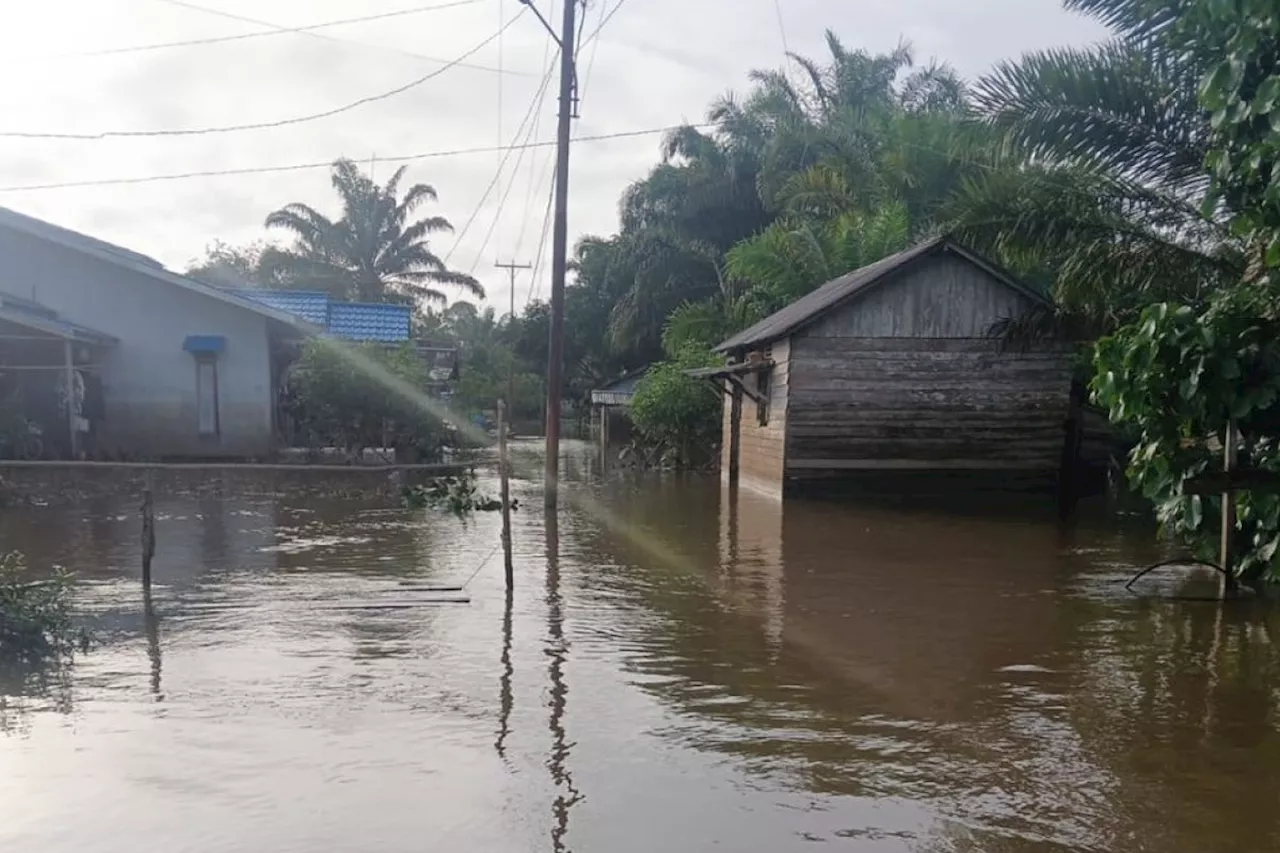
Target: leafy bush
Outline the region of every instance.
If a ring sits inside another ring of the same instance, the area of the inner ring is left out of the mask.
[[[333,446],[351,449],[383,446],[386,439],[408,458],[423,461],[437,461],[446,433],[443,421],[414,398],[425,394],[430,383],[429,368],[408,345],[392,349],[376,345],[358,345],[349,349],[319,339],[305,342],[300,358],[291,370],[288,382],[290,412],[299,436],[311,446]]]
[[[80,649],[87,647],[89,638],[86,632],[72,626],[69,577],[60,573],[48,580],[31,582],[23,580],[24,565],[20,555],[11,552],[0,555],[0,666],[23,669],[67,661]]]
[[[721,403],[719,393],[708,381],[686,376],[683,370],[716,365],[722,360],[704,348],[690,346],[682,350],[675,359],[658,363],[652,366],[638,385],[630,409],[630,414],[640,442],[644,444],[650,455],[669,455],[678,469],[713,461],[721,430]]]

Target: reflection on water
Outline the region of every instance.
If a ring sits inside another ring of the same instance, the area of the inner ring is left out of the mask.
[[[516,592],[504,595],[500,560],[481,565],[497,541],[497,516],[460,521],[397,507],[390,495],[264,484],[167,482],[159,491],[155,597],[148,607],[139,588],[136,501],[129,488],[93,489],[70,504],[9,510],[0,516],[0,536],[37,566],[64,565],[76,572],[102,644],[61,681],[6,698],[0,709],[0,849],[65,852],[155,849],[215,851],[416,850],[461,846],[489,850],[649,851],[659,835],[672,850],[802,850],[816,842],[865,851],[1267,850],[1280,848],[1279,670],[1266,606],[1158,600],[1124,594],[1122,580],[1158,556],[1149,529],[1129,530],[1101,516],[1061,527],[1049,507],[1015,512],[775,502],[692,478],[581,482],[557,519],[528,509],[515,514]],[[431,589],[462,583],[480,566],[462,605]],[[529,482],[516,484],[523,507],[542,507]]]

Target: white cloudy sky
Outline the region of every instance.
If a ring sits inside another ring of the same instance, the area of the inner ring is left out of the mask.
[[[486,0],[363,23],[220,43],[105,54],[114,49],[259,32],[267,29],[194,8],[239,14],[286,28],[455,2],[459,0],[2,0],[7,24],[0,32],[0,131],[93,133],[100,131],[178,129],[263,122],[315,113],[402,85],[473,49],[521,9],[517,0]],[[511,141],[540,84],[548,37],[528,12],[494,41],[459,66],[398,96],[322,120],[265,130],[192,136],[92,140],[0,139],[0,204],[130,247],[180,270],[215,238],[235,243],[267,236],[260,225],[267,212],[289,201],[305,201],[323,209],[333,203],[324,169],[85,188],[14,190],[29,185],[331,161],[340,155],[370,162],[382,178],[394,167],[375,158],[496,145]],[[939,57],[969,77],[1025,50],[1095,41],[1105,35],[1097,23],[1060,11],[1058,0],[778,0],[692,0],[621,0],[622,6],[581,59],[586,92],[575,134],[585,136],[658,128],[698,118],[715,95],[744,86],[748,69],[782,63],[779,8],[791,50],[821,57],[824,29],[833,28],[849,46],[885,51],[905,37],[921,61]],[[512,155],[494,193],[480,203],[500,164],[497,152],[439,157],[411,162],[406,180],[431,182],[440,194],[438,211],[459,228],[478,210],[471,228],[459,239],[449,262],[480,277],[501,312],[508,301],[506,277],[492,268],[496,256],[528,261],[536,251],[548,187],[550,149],[534,149],[518,165]],[[616,198],[656,159],[657,135],[576,145],[571,168],[570,236],[608,232],[616,226]],[[555,114],[553,89],[539,110],[538,139],[551,139]],[[588,0],[588,32],[620,0]],[[536,0],[544,15],[559,20],[555,0]],[[518,301],[527,298],[531,279],[525,273],[515,286]],[[448,252],[455,240],[445,237],[436,248]]]

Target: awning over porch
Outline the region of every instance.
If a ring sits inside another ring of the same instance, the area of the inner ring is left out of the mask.
[[[743,362],[713,367],[690,369],[683,372],[692,378],[719,379],[734,377],[738,377],[768,370],[775,366],[775,362],[769,359],[763,359],[753,362]]]
[[[46,336],[54,337],[73,342],[79,342],[103,346],[111,346],[118,343],[118,339],[108,334],[63,319],[54,311],[36,303],[6,294],[0,294],[0,320]]]

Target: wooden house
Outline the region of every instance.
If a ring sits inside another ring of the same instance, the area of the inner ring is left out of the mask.
[[[729,365],[694,373],[719,382],[725,391],[722,474],[732,481],[777,494],[825,487],[903,485],[909,491],[978,483],[1001,488],[1054,488],[1063,469],[1075,470],[1083,438],[1083,390],[1073,383],[1070,350],[1052,343],[1025,351],[1006,351],[991,333],[993,325],[1048,303],[1044,297],[992,262],[942,236],[835,279],[719,345]]]

